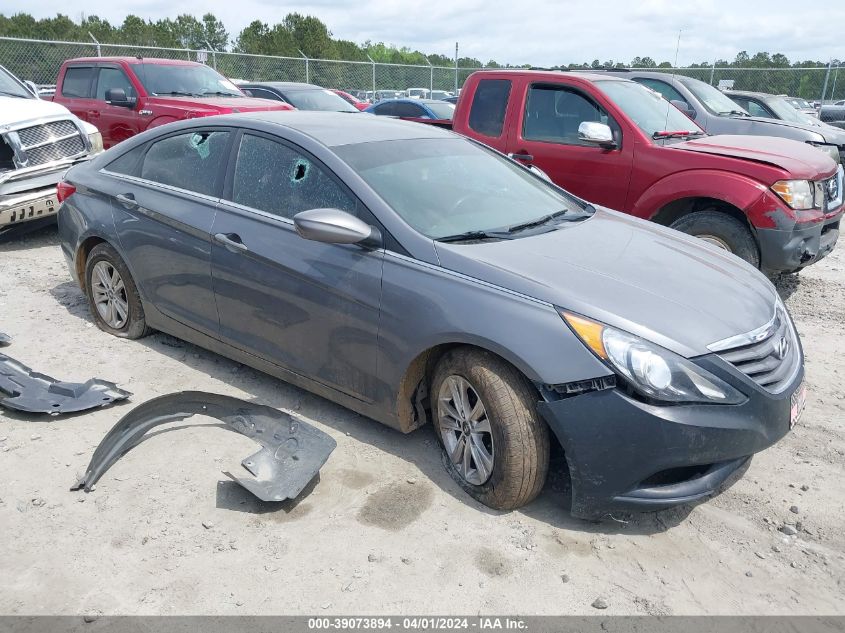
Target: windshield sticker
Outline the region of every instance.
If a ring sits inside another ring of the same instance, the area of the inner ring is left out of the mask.
[[[296,183],[302,182],[308,177],[310,170],[310,162],[305,159],[298,159],[293,165],[290,174],[290,178],[291,182]]]
[[[210,134],[195,133],[190,138],[190,145],[204,161],[209,155],[210,151],[208,140]]]

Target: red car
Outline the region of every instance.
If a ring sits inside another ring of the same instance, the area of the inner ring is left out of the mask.
[[[364,110],[370,105],[369,102],[363,101],[358,99],[352,95],[344,91],[336,89],[331,89],[331,92],[333,92],[339,96],[352,105],[360,111]]]
[[[106,148],[148,129],[173,121],[227,113],[293,109],[290,105],[246,96],[234,84],[211,68],[202,64],[183,60],[125,57],[95,57],[72,59],[64,62],[59,73],[55,94],[52,100],[65,106],[81,119],[90,122],[100,130]]]
[[[764,136],[710,136],[656,92],[627,79],[599,73],[515,70],[474,72],[465,83],[453,120],[453,130],[497,149],[525,165],[539,168],[557,185],[586,200],[695,235],[742,258],[770,274],[795,271],[830,254],[837,240],[843,209],[843,170],[829,155],[803,142]]]

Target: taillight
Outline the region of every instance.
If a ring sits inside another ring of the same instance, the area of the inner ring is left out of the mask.
[[[65,181],[60,181],[57,186],[57,199],[59,203],[62,203],[76,191],[76,187],[69,183]]]

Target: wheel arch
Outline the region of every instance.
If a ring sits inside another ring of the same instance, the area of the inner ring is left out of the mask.
[[[85,272],[88,256],[95,246],[102,243],[106,243],[114,248],[114,245],[100,235],[89,235],[80,242],[77,248],[73,262],[79,285],[83,292],[87,292],[86,285],[87,282]]]
[[[756,241],[757,237],[756,229],[742,210],[735,205],[722,199],[709,196],[690,196],[676,199],[666,204],[655,212],[649,220],[668,227],[681,218],[697,212],[709,209],[713,209],[726,214],[736,219],[749,229]]]

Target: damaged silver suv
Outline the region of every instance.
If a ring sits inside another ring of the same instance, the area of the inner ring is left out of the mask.
[[[194,119],[146,132],[69,171],[59,190],[64,201],[58,217],[62,249],[101,329],[116,336],[137,339],[154,328],[193,342],[305,388],[406,433],[431,421],[453,477],[470,495],[494,509],[514,509],[533,500],[547,479],[551,441],[562,444],[572,483],[572,513],[593,518],[615,510],[654,510],[711,496],[756,453],[779,441],[798,419],[804,400],[802,349],[794,325],[770,281],[739,258],[684,234],[583,202],[493,150],[445,130],[379,117],[350,117],[337,113],[269,112]]]

